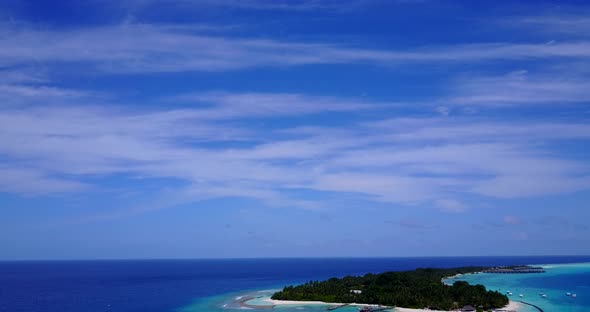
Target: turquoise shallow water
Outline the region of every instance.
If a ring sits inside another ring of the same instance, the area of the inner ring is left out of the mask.
[[[444,282],[451,283],[457,280],[463,280],[473,284],[481,284],[492,290],[497,290],[503,293],[509,291],[514,294],[510,297],[513,300],[520,300],[537,305],[545,311],[554,312],[590,312],[590,263],[573,264],[543,265],[546,270],[546,273],[532,274],[489,274],[483,273],[466,275],[448,280]],[[567,292],[578,295],[576,298],[566,295]],[[523,311],[538,311],[538,310],[528,307]],[[541,297],[540,293],[547,294],[546,298]],[[522,294],[522,299],[518,296]]]
[[[70,312],[138,312],[171,312],[175,311],[230,312],[224,305],[242,293],[281,288],[286,285],[300,284],[310,280],[322,280],[334,277],[391,271],[413,270],[420,267],[445,268],[469,266],[491,266],[552,263],[575,263],[590,262],[590,256],[537,256],[533,257],[430,257],[408,258],[307,258],[174,260],[74,261],[0,261],[0,312],[45,312],[49,311]],[[556,288],[556,295],[551,294],[547,304],[572,304],[564,297],[559,297],[563,291],[576,291],[578,296],[576,304],[580,307],[573,310],[562,309],[557,311],[590,311],[588,285],[590,281],[587,266],[555,266],[545,276],[525,276],[532,279],[527,287]],[[305,307],[286,307],[276,312],[304,312]],[[499,281],[514,283],[511,290],[518,295],[517,285],[527,280]],[[495,282],[477,275],[484,283]],[[335,311],[354,312],[354,308]],[[316,307],[310,307],[315,311],[326,311]],[[541,281],[535,279],[543,277]]]
[[[590,312],[590,263],[580,263],[578,264],[567,264],[543,265],[547,272],[538,274],[490,274],[482,273],[465,275],[444,280],[447,284],[459,280],[463,280],[473,284],[484,284],[488,289],[497,290],[503,293],[512,292],[511,300],[519,300],[533,304],[541,308],[546,312]],[[251,297],[247,304],[264,306],[269,304],[266,300],[275,291],[267,289],[236,292],[213,297],[202,298],[189,305],[177,310],[180,312],[226,312],[237,309],[244,310],[250,309],[240,305],[240,300],[246,297]],[[257,311],[303,312],[305,311],[317,312],[326,310],[326,306],[318,305],[294,305],[292,306],[278,306],[271,310],[253,309]],[[345,307],[337,310],[341,312],[356,312],[358,307]],[[523,305],[521,312],[537,312],[535,308]],[[567,296],[566,292],[575,293],[578,297]],[[541,297],[540,293],[547,294],[546,298]]]
[[[269,307],[271,303],[267,302],[272,294],[279,289],[275,290],[269,290],[242,292],[233,293],[214,297],[200,299],[190,305],[177,310],[177,312],[229,312],[237,310],[249,310],[262,312],[266,311],[271,312],[326,312],[326,308],[331,304],[308,304],[286,305],[278,305],[271,309],[256,309],[245,307],[240,304],[240,299],[247,297],[253,297],[245,302],[250,305],[263,306]],[[337,311],[342,312],[357,312],[359,307],[353,306],[339,308]]]

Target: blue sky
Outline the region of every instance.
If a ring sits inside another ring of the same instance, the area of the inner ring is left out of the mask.
[[[590,254],[590,27],[590,7],[583,2],[437,1],[422,0],[290,1],[235,0],[7,1],[0,6],[0,259],[190,258],[233,257],[419,256]]]

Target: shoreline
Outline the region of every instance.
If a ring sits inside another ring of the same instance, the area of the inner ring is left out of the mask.
[[[303,309],[303,306],[308,306],[309,309],[318,310],[330,310],[338,306],[350,306],[355,308],[346,308],[341,312],[348,312],[355,311],[357,307],[369,307],[376,308],[385,312],[444,312],[439,310],[432,310],[416,308],[407,308],[386,306],[374,304],[350,303],[343,303],[315,301],[274,300],[267,296],[262,296],[255,294],[249,298],[241,298],[240,303],[240,307],[255,309],[271,309],[276,308],[280,311],[282,307]],[[530,302],[518,300],[514,297],[514,301],[510,299],[507,305],[501,308],[494,309],[495,312],[522,312],[531,310],[535,308],[539,311],[545,311],[552,306],[547,306],[534,300]],[[553,264],[533,264],[546,269],[563,268],[574,268],[579,267],[585,270],[590,268],[590,262],[584,262],[561,263]],[[461,273],[441,278],[441,282],[447,285],[451,285],[454,281],[467,279],[474,274],[481,274],[481,272]],[[459,309],[451,311],[461,311]],[[316,308],[311,306],[316,305]]]
[[[450,312],[445,310],[435,310],[414,308],[392,307],[375,304],[351,303],[337,303],[318,301],[303,301],[281,300],[277,300],[269,298],[264,299],[264,301],[269,303],[269,305],[252,305],[245,303],[248,301],[255,298],[255,297],[240,299],[240,305],[244,307],[258,309],[272,309],[276,306],[301,305],[321,305],[336,306],[343,305],[361,307],[390,308],[386,310],[397,312]],[[508,305],[498,309],[492,310],[498,312],[518,312],[523,310],[523,304],[517,301],[510,300]],[[449,310],[452,311],[462,311],[460,310]]]
[[[461,277],[474,274],[479,274],[484,272],[482,271],[477,271],[479,272],[467,273],[460,273],[450,276],[444,277],[440,280],[446,285],[450,285],[445,283],[446,280],[454,280]]]
[[[502,311],[510,312],[514,311],[515,312],[522,311],[524,307],[523,304],[517,301],[511,300],[509,300],[509,304],[502,308],[494,310],[499,312]]]
[[[282,300],[268,299],[268,302],[270,302],[275,305],[329,305],[336,306],[340,305],[357,306],[362,306],[382,308],[387,308],[390,306],[386,306],[375,304],[352,303],[337,303],[318,301],[300,301]]]
[[[282,300],[276,300],[269,297],[264,299],[263,301],[269,303],[268,305],[256,305],[248,304],[247,301],[257,298],[255,297],[245,297],[238,301],[241,307],[256,309],[273,309],[277,306],[300,305],[316,305],[339,306],[371,307],[397,312],[419,312],[423,311],[434,312],[449,312],[445,310],[437,310],[414,308],[393,307],[374,304],[352,303],[337,303],[318,301],[304,301]],[[525,305],[532,305],[527,303],[514,300],[509,300],[509,303],[504,307],[492,310],[496,312],[516,312],[523,311]],[[443,284],[448,285],[446,282],[453,280],[458,279],[467,275],[478,274],[483,272],[474,272],[470,273],[461,273],[442,278],[441,281]],[[461,311],[461,309],[456,310],[449,310],[452,311]]]

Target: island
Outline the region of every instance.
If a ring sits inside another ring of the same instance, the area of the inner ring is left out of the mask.
[[[391,272],[376,274],[367,274],[363,276],[348,276],[341,278],[333,278],[323,281],[312,281],[296,286],[287,286],[272,295],[272,300],[307,301],[320,301],[328,303],[352,303],[393,307],[412,308],[427,308],[433,310],[456,310],[466,306],[476,307],[481,311],[504,307],[509,303],[508,297],[496,291],[489,291],[482,285],[471,285],[463,281],[457,281],[450,285],[443,284],[444,278],[461,274],[477,273],[490,269],[483,267],[462,267],[450,269],[421,268],[413,271]]]
[[[536,266],[522,265],[518,266],[505,266],[493,267],[483,271],[484,273],[505,274],[519,274],[540,273],[546,273],[543,267]]]

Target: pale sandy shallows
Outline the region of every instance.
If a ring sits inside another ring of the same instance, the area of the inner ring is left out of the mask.
[[[419,309],[401,308],[394,308],[393,311],[398,312],[416,312],[421,311],[438,312],[450,312],[448,311],[430,310],[426,309]]]
[[[319,301],[299,301],[279,300],[269,299],[268,302],[274,305],[311,305],[315,304],[330,305],[343,305],[346,303],[330,303]],[[355,306],[367,306],[378,307],[378,305],[352,303],[348,305]]]
[[[508,305],[500,309],[496,309],[495,311],[514,312],[522,311],[522,304],[510,300]],[[399,312],[416,312],[420,311],[439,312],[449,312],[447,311],[440,311],[436,310],[420,309],[400,308],[396,308],[392,311]]]
[[[523,310],[523,306],[521,303],[513,301],[509,301],[509,304],[503,308],[502,309],[498,309],[498,311],[514,311],[516,312],[521,311]]]
[[[296,301],[278,300],[268,299],[269,303],[276,305],[296,305],[317,304],[338,305],[344,303],[329,303],[318,301]],[[508,305],[501,309],[495,311],[515,312],[522,311],[522,306],[519,302],[510,301]],[[418,312],[422,311],[437,312],[447,312],[449,311],[444,311],[421,309],[399,308],[394,308],[393,311],[398,312]],[[353,303],[349,305],[356,306],[379,306],[377,305],[373,305]]]

